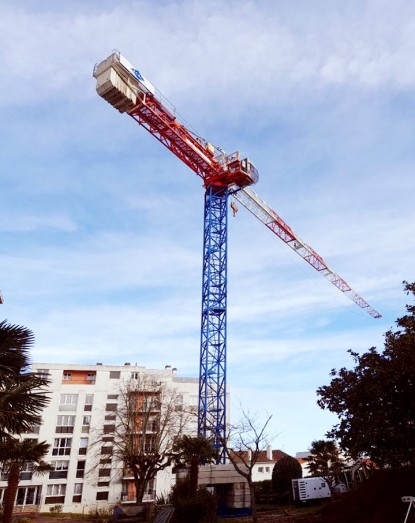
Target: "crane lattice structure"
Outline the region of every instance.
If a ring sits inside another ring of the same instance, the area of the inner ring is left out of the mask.
[[[298,237],[286,223],[249,187],[258,181],[258,171],[248,158],[242,158],[238,152],[228,155],[187,128],[178,118],[175,111],[156,88],[124,57],[116,51],[105,60],[95,66],[93,74],[97,81],[97,93],[120,112],[128,114],[189,167],[203,180],[205,190],[204,211],[203,270],[199,382],[198,433],[210,439],[213,445],[220,449],[220,461],[224,463],[225,457],[222,442],[226,436],[226,355],[227,309],[228,206],[230,194],[323,276],[374,318],[379,318],[380,314],[376,311],[338,275],[327,264],[314,250]]]

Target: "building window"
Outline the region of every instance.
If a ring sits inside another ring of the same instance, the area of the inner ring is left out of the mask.
[[[80,503],[82,500],[82,490],[83,484],[81,483],[75,483],[74,486],[74,494],[72,500],[73,503]]]
[[[262,467],[258,467],[258,471],[259,473],[263,473],[264,472],[264,468]]]
[[[50,375],[49,369],[38,369],[34,372],[39,376],[44,377],[46,377]]]
[[[69,467],[69,461],[67,460],[59,460],[55,461],[51,461],[50,464],[54,471],[55,470],[62,470],[67,471]]]
[[[58,461],[51,461],[50,465],[53,469],[53,470],[49,472],[49,479],[63,479],[67,478],[68,471],[69,465],[69,461],[60,460]]]
[[[108,491],[104,491],[102,492],[97,492],[96,496],[96,500],[103,500],[107,501],[108,499],[109,492]]]
[[[110,371],[110,379],[120,379],[120,373],[121,375],[120,371]]]
[[[30,463],[26,463],[20,473],[20,480],[31,480],[32,478],[34,465],[33,462],[28,462]]]
[[[116,415],[114,414],[108,414],[110,415],[105,415],[105,421],[115,421],[116,419]]]
[[[33,505],[39,505],[40,501],[40,492],[41,486],[32,487],[28,487],[19,487],[17,492],[16,501],[16,505],[22,506]],[[1,489],[0,494],[0,502],[2,502],[1,491],[4,492],[5,489]]]
[[[28,434],[39,434],[40,429],[40,425],[34,424],[32,426],[23,432],[23,433]]]
[[[58,415],[57,420],[56,432],[59,433],[72,433],[74,428],[75,420],[75,416],[73,415]]]
[[[47,496],[64,495],[65,495],[66,491],[66,485],[64,484],[53,484],[47,486]]]
[[[59,411],[60,410],[72,411],[76,410],[78,398],[78,394],[61,394],[60,399]]]
[[[68,381],[72,380],[72,373],[70,372],[65,371],[63,375],[63,377],[64,381]]]
[[[111,469],[107,468],[109,469],[104,468],[106,469],[99,469],[99,474],[98,472],[99,477],[106,477],[110,476],[111,470]]]
[[[110,400],[118,400],[118,394],[109,394],[108,396],[107,394],[107,399]]]
[[[109,434],[114,432],[115,430],[115,425],[104,425],[103,429],[103,433],[105,434]]]
[[[85,411],[92,411],[93,399],[93,395],[86,395],[85,400],[84,412]]]
[[[72,440],[71,438],[55,438],[54,440],[54,444],[52,452],[52,455],[69,455],[71,450],[71,446]]]
[[[81,431],[83,432],[81,433],[89,433],[91,420],[91,415],[84,415],[83,418]]]
[[[265,469],[268,474],[270,471],[270,467],[266,467]]]
[[[106,405],[106,409],[107,413],[109,411],[116,411],[117,409],[117,404],[113,403],[107,403]]]
[[[79,454],[84,455],[86,455],[87,451],[88,443],[88,438],[80,438],[79,450]]]
[[[77,466],[76,478],[83,478],[84,476],[86,461],[82,460],[84,461],[78,461]]]
[[[45,500],[45,504],[49,504],[64,503],[66,491],[66,484],[55,484],[53,485],[48,485],[47,488],[46,496]]]
[[[102,446],[101,449],[101,454],[112,454],[113,450],[113,447],[111,446]]]

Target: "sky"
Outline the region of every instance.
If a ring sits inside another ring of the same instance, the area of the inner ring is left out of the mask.
[[[170,0],[0,1],[0,289],[4,297],[0,319],[30,328],[37,338],[31,357],[36,362],[124,365],[127,361],[151,368],[178,367],[178,376],[198,376],[202,269],[203,187],[199,178],[126,114],[122,115],[96,94],[93,67],[117,49],[172,102],[178,113],[201,136],[230,153],[238,150],[256,165],[261,179],[253,189],[383,317],[374,320],[331,285],[242,207],[229,221],[227,381],[231,396],[231,421],[237,421],[242,408],[261,422],[272,415],[268,431],[274,447],[291,454],[307,450],[314,439],[322,439],[338,418],[317,406],[316,388],[330,383],[330,369],[354,366],[348,349],[361,353],[373,346],[383,349],[384,334],[404,312],[408,297],[403,293],[402,280],[414,281],[415,163],[415,3],[409,0],[222,1]]]

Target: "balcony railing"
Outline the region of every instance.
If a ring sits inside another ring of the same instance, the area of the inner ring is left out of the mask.
[[[83,379],[64,379],[62,380],[62,384],[86,384],[86,385],[90,384],[92,385],[96,383],[96,379],[94,378],[85,378]]]

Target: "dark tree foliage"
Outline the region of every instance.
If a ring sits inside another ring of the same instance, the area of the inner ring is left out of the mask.
[[[276,462],[273,469],[272,478],[272,488],[275,495],[283,501],[289,501],[292,490],[292,479],[302,478],[302,468],[298,460],[293,457],[287,455]]]
[[[40,423],[40,415],[42,410],[47,404],[49,399],[45,394],[45,388],[49,382],[47,378],[33,374],[29,368],[29,351],[34,341],[33,333],[28,328],[9,324],[3,320],[0,324],[0,438],[4,438],[11,434],[19,434],[29,429],[34,425]]]
[[[255,498],[257,504],[269,504],[273,503],[275,497],[273,492],[272,485],[272,480],[264,480],[260,481],[254,482]]]
[[[313,441],[309,450],[310,456],[307,458],[308,462],[308,470],[311,476],[316,477],[320,477],[326,481],[333,496],[335,487],[340,481],[340,476],[344,469],[345,463],[340,454],[339,448],[334,441],[326,440],[317,440]]]
[[[171,498],[175,511],[173,515],[173,523],[212,523],[216,521],[217,504],[217,500],[215,495],[211,493],[203,486],[198,487],[194,494],[190,481],[179,481],[173,488]]]
[[[184,464],[189,466],[189,476],[191,495],[195,496],[198,488],[199,470],[199,465],[216,462],[219,456],[218,451],[212,445],[211,441],[202,436],[197,436],[195,437],[184,435],[179,437],[173,447],[173,452],[177,464]]]
[[[321,387],[317,390],[319,406],[337,414],[340,420],[327,435],[339,441],[341,448],[349,452],[353,457],[368,456],[380,466],[400,467],[415,464],[415,305],[406,305],[407,314],[396,321],[398,329],[386,331],[384,351],[379,353],[374,346],[362,355],[349,350],[356,367],[350,370],[343,368],[331,372],[332,380],[329,385]],[[415,283],[403,282],[406,295],[415,295]]]
[[[20,474],[27,464],[31,464],[33,473],[36,474],[43,474],[51,470],[51,466],[43,461],[49,450],[49,446],[45,441],[41,442],[31,439],[27,439],[19,440],[15,438],[8,438],[7,441],[0,442],[0,459],[2,463],[2,472],[7,474],[7,487],[4,494],[3,505],[3,516],[2,523],[10,523],[13,518],[13,512],[16,495],[20,479]]]

